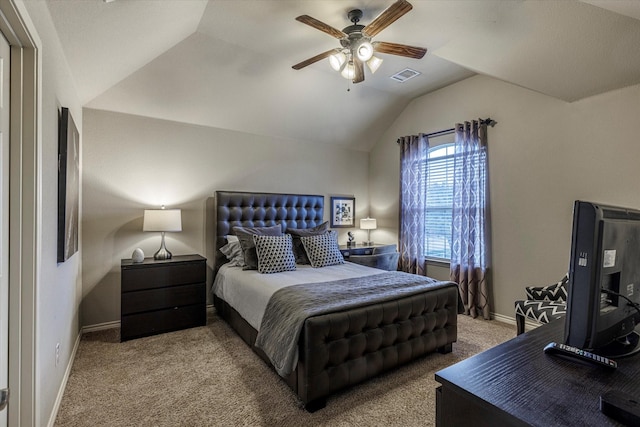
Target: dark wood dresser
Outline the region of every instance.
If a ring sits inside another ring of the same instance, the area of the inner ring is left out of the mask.
[[[206,259],[199,255],[180,255],[168,260],[156,260],[146,257],[142,263],[135,263],[130,259],[121,259],[121,341],[198,326],[206,325]]]
[[[613,370],[544,353],[543,349],[550,342],[564,342],[564,319],[558,319],[435,373],[435,380],[441,384],[436,393],[436,423],[437,427],[472,425],[476,427],[515,426],[590,426],[597,427],[622,425],[600,411],[600,396],[610,391],[621,391],[637,399],[640,395],[640,355],[617,359],[618,368]]]

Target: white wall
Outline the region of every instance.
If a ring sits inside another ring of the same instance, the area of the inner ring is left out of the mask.
[[[356,199],[356,218],[368,214],[368,155],[364,152],[298,141],[294,141],[91,109],[84,109],[83,168],[83,290],[82,325],[93,325],[120,320],[120,263],[122,258],[129,258],[136,247],[142,248],[146,256],[152,256],[161,243],[159,233],[142,233],[142,217],[144,208],[155,208],[163,205],[182,209],[183,232],[167,234],[167,247],[174,255],[196,253],[205,256],[205,202],[217,190],[229,190],[319,194],[325,196],[325,216],[328,220],[329,195],[354,195]],[[346,241],[346,229],[340,229],[341,242]],[[358,240],[365,238],[363,232],[357,231]]]
[[[399,188],[399,155],[396,139],[401,136],[450,128],[457,122],[490,117],[499,123],[488,131],[489,147],[490,201],[492,229],[493,312],[513,318],[513,302],[524,297],[524,285],[547,284],[558,281],[567,270],[569,260],[573,201],[577,199],[640,208],[640,182],[638,123],[640,116],[640,86],[634,86],[571,103],[565,102],[484,76],[475,76],[413,101],[382,137],[370,154],[370,192],[371,212],[385,228],[376,232],[392,241],[397,235]],[[443,270],[433,269],[440,275]]]
[[[57,35],[54,30],[45,2],[26,2],[24,4],[36,28],[42,44],[41,51],[41,98],[42,102],[39,169],[39,186],[41,215],[38,232],[40,243],[36,290],[36,379],[35,389],[36,411],[36,426],[48,425],[50,418],[79,332],[79,310],[81,291],[81,250],[64,263],[57,264],[57,244],[58,114],[62,106],[69,108],[79,130],[82,135],[82,110]],[[55,360],[56,346],[59,342],[60,346],[59,364]]]

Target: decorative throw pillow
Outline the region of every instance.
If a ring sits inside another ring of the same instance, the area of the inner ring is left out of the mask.
[[[257,269],[257,257],[253,235],[266,235],[277,236],[282,235],[282,228],[280,224],[268,227],[246,227],[236,226],[232,228],[240,242],[244,254],[245,270]]]
[[[304,236],[308,236],[324,234],[328,231],[329,224],[328,221],[315,227],[303,229],[288,228],[287,232],[291,234],[293,239],[293,250],[297,264],[310,264],[308,256],[300,239],[300,237]]]
[[[344,259],[339,249],[337,239],[337,233],[334,231],[329,231],[323,234],[312,236],[305,236],[301,237],[301,240],[311,263],[312,267],[321,267],[340,264],[344,264]]]
[[[221,253],[225,255],[229,261],[228,266],[234,266],[245,267],[244,254],[242,250],[241,246],[238,240],[229,240],[229,243],[220,248]]]
[[[261,273],[276,273],[286,271],[291,271],[296,269],[295,262],[295,258],[292,249],[292,237],[288,234],[278,236],[268,236],[254,235],[253,238],[257,254],[258,262],[258,271]]]

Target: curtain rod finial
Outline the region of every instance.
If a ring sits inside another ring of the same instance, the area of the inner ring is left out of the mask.
[[[487,119],[482,120],[483,123],[492,127],[494,127],[497,123],[498,122],[488,117]]]

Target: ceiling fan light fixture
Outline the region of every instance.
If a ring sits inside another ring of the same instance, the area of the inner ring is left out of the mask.
[[[361,61],[365,62],[372,58],[373,54],[373,46],[369,41],[365,40],[357,45],[356,50],[356,55]]]
[[[353,80],[355,76],[355,67],[352,61],[349,61],[349,62],[344,68],[341,73],[342,77],[346,79]]]
[[[343,77],[350,80],[355,84],[363,82],[365,78],[365,62],[371,73],[375,73],[383,61],[379,58],[374,57],[374,53],[388,54],[415,59],[422,59],[427,52],[426,48],[376,40],[372,43],[372,38],[414,8],[407,0],[396,0],[365,26],[358,23],[364,15],[361,9],[348,10],[347,17],[352,24],[340,30],[333,27],[308,15],[302,15],[295,18],[297,21],[330,35],[339,41],[341,47],[328,50],[292,66],[294,70],[299,70],[326,58],[329,58],[330,65],[336,71],[340,72]],[[400,78],[393,78],[399,81],[404,81]]]
[[[372,56],[366,63],[368,67],[372,74],[374,74],[378,69],[384,60],[378,57]]]
[[[329,62],[332,68],[336,71],[340,72],[344,68],[347,59],[345,54],[343,52],[339,51],[329,56]]]

